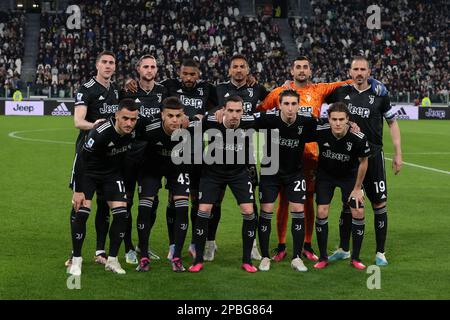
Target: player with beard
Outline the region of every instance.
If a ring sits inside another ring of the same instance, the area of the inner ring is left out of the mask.
[[[71,229],[73,252],[72,263],[68,269],[68,273],[77,276],[81,276],[82,260],[81,252],[86,233],[86,224],[91,210],[92,200],[95,193],[101,191],[103,196],[112,212],[113,220],[109,233],[110,239],[110,247],[109,256],[105,264],[105,269],[119,274],[126,274],[125,270],[121,266],[117,257],[120,245],[126,232],[126,196],[123,179],[123,170],[125,155],[128,150],[135,135],[134,129],[138,118],[138,110],[133,100],[124,98],[119,105],[114,117],[99,123],[87,134],[85,140],[77,152],[78,157],[74,167],[73,182],[73,195],[72,202],[75,213],[74,218],[71,222]]]
[[[116,61],[114,53],[109,51],[104,51],[99,53],[96,60],[97,75],[81,86],[76,94],[75,99],[74,123],[76,128],[80,130],[75,146],[75,157],[73,167],[75,168],[78,158],[78,154],[85,140],[87,133],[97,124],[112,115],[117,111],[119,100],[119,89],[111,79],[114,74],[116,67]],[[107,260],[105,250],[105,244],[108,233],[109,225],[109,209],[108,204],[104,201],[101,192],[97,194],[97,208],[95,220],[95,226],[97,237],[94,261],[100,264],[105,264]],[[71,220],[71,225],[75,219],[76,213],[73,207],[70,214]],[[73,188],[74,173],[72,168],[72,174],[69,188]],[[70,267],[72,260],[72,254],[69,259],[65,262],[66,267]]]
[[[136,91],[121,91],[121,99],[126,98],[133,99],[139,108],[139,116],[142,118],[152,119],[159,118],[162,106],[162,101],[168,96],[166,87],[155,82],[158,70],[156,59],[151,55],[147,54],[140,57],[136,65],[136,70],[139,76],[138,86]],[[132,240],[132,220],[131,209],[133,205],[134,194],[139,172],[144,159],[143,159],[147,142],[140,140],[134,140],[126,157],[126,161],[124,178],[128,201],[127,208],[128,212],[127,225],[127,232],[124,239],[126,255],[125,254],[126,262],[130,264],[138,264],[136,252],[141,252],[138,245],[135,252]],[[157,209],[159,201],[157,195],[155,197],[149,219],[151,226],[155,223]],[[156,260],[161,258],[150,249],[146,256]],[[145,219],[142,214],[138,214],[137,224],[142,227]]]
[[[217,85],[217,90],[218,106],[223,107],[227,98],[231,96],[240,96],[243,100],[243,116],[252,115],[256,110],[258,104],[265,99],[268,93],[265,87],[252,81],[250,74],[250,68],[247,58],[243,55],[237,54],[230,58],[229,74],[230,80],[226,82]],[[205,261],[213,261],[217,245],[215,239],[218,226],[221,216],[221,208],[220,204],[223,198],[225,190],[224,189],[220,201],[213,206],[212,213],[208,228],[208,235],[205,248]],[[249,165],[248,169],[249,173],[252,178],[253,189],[254,191],[258,183],[256,165]],[[261,260],[261,256],[256,246],[255,240],[251,254],[252,259]],[[255,201],[254,206],[254,211],[257,216],[258,210]]]
[[[296,90],[300,95],[300,112],[311,115],[317,118],[320,116],[320,109],[326,98],[330,94],[340,86],[353,82],[351,80],[329,83],[311,83],[312,67],[310,60],[304,56],[300,56],[293,61],[291,67],[291,73],[293,80],[288,83],[288,86],[284,85],[273,90],[258,108],[262,110],[268,110],[278,106],[280,93],[288,87]],[[311,246],[314,223],[314,188],[315,172],[317,168],[318,154],[317,142],[306,143],[303,156],[304,172],[307,188],[305,207],[305,238],[303,251],[303,255],[308,259],[312,261],[319,261]],[[289,217],[288,202],[284,191],[280,191],[280,197],[277,215],[278,246],[274,251],[273,261],[280,261],[284,259],[286,255],[286,230]],[[371,84],[371,90],[380,95],[386,95],[384,86],[376,80],[370,78]]]
[[[383,117],[388,125],[395,153],[392,163],[394,174],[398,174],[401,169],[402,164],[401,141],[400,131],[395,115],[392,111],[389,96],[378,97],[371,92],[369,80],[370,72],[370,64],[365,57],[357,56],[352,61],[349,73],[352,79],[352,83],[337,89],[329,98],[330,101],[339,101],[347,104],[350,114],[350,120],[356,123],[367,137],[372,153],[369,159],[367,172],[363,183],[365,191],[371,203],[374,214],[374,220],[376,244],[376,252],[375,261],[377,265],[383,266],[388,264],[385,254],[385,245],[388,225],[386,204],[387,200],[387,190],[383,148]],[[344,210],[341,214],[340,233],[340,246],[329,259],[330,261],[350,258],[349,244],[351,229],[351,216]]]
[[[184,106],[184,113],[191,120],[200,119],[204,116],[206,112],[217,106],[217,96],[215,86],[206,81],[200,80],[200,70],[197,62],[191,59],[185,59],[182,63],[179,72],[179,79],[167,79],[159,83],[168,90],[168,95],[178,97]],[[201,164],[194,165],[191,173],[190,192],[191,201],[192,205],[191,210],[191,220],[193,226],[198,209],[198,187],[201,171]],[[174,238],[174,232],[175,210],[174,202],[170,200],[167,207],[166,216],[169,239],[169,252],[167,258],[172,260],[175,245]],[[127,91],[134,92],[137,90],[136,81],[130,79],[126,85]],[[192,242],[189,247],[189,251],[192,256],[195,256],[195,248]],[[201,152],[201,150],[196,151]]]

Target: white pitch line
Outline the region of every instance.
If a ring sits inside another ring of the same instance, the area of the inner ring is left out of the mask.
[[[407,153],[403,152],[402,151],[402,155],[450,155],[450,152],[405,152]],[[395,153],[386,153],[384,154],[392,155]]]
[[[54,140],[39,139],[27,138],[16,135],[21,133],[38,132],[52,131],[61,130],[68,130],[68,128],[51,128],[49,129],[40,129],[32,130],[16,131],[8,133],[9,137],[21,140],[27,141],[38,142],[48,143],[67,144],[72,145],[75,143],[71,142]]]
[[[403,164],[410,166],[427,170],[450,175],[450,172],[442,170],[429,167],[419,165],[412,163],[407,162],[403,162]],[[392,159],[390,158],[385,157],[385,159],[392,161]]]

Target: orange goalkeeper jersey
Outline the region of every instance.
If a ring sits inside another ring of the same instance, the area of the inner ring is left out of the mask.
[[[316,84],[310,83],[306,86],[301,88],[295,86],[293,81],[290,82],[291,86],[300,94],[300,111],[303,113],[308,113],[317,118],[320,116],[320,110],[325,98],[337,88],[345,84],[352,83],[351,79],[345,81],[329,83],[318,83]],[[279,106],[279,95],[282,91],[288,89],[284,86],[274,88],[257,109],[261,110],[268,110]],[[317,143],[314,142],[305,144],[304,158],[316,161],[318,160],[318,150]]]

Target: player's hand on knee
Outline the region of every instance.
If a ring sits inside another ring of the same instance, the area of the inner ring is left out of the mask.
[[[76,212],[80,209],[80,207],[84,206],[85,201],[85,196],[83,192],[74,192],[73,195],[72,199],[72,203],[73,207]]]
[[[357,209],[359,209],[360,205],[364,205],[364,193],[362,189],[353,189],[348,199],[349,204],[350,203],[353,201],[355,201],[356,210]]]

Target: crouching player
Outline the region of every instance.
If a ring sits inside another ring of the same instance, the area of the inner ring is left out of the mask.
[[[81,275],[82,261],[81,251],[86,233],[86,223],[91,210],[92,199],[95,193],[101,192],[112,212],[113,220],[109,233],[110,237],[110,249],[108,259],[105,265],[105,269],[119,274],[126,274],[125,270],[121,266],[117,257],[120,245],[126,232],[127,202],[122,173],[124,165],[123,161],[134,137],[134,131],[139,111],[133,100],[124,98],[120,103],[114,117],[100,123],[90,130],[75,166],[72,203],[76,213],[71,221],[72,229],[73,260],[68,272],[77,276]]]
[[[316,182],[316,199],[317,205],[316,232],[320,253],[319,262],[313,266],[317,269],[324,269],[328,264],[327,246],[328,232],[328,214],[335,187],[340,187],[342,194],[342,201],[350,205],[352,217],[352,234],[353,248],[351,260],[351,265],[358,269],[366,269],[365,265],[360,261],[359,256],[364,234],[364,196],[362,185],[368,166],[368,157],[370,153],[370,147],[364,134],[360,132],[356,133],[350,131],[349,120],[350,113],[345,104],[337,101],[328,110],[328,124],[317,127],[317,140],[319,148],[319,161]]]

